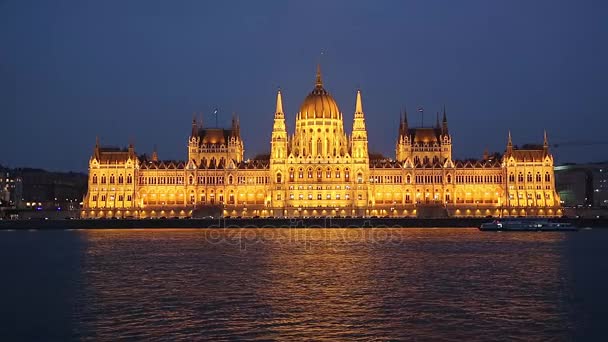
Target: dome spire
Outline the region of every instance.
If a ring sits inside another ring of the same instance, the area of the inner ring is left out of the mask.
[[[320,64],[321,63],[317,64],[316,78],[316,82],[315,86],[322,89],[323,85],[321,74],[321,69]]]

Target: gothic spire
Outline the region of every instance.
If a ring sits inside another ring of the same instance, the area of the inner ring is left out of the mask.
[[[363,113],[362,104],[361,95],[361,91],[359,90],[357,90],[356,103],[355,113]]]
[[[277,93],[276,106],[275,116],[277,114],[283,114],[282,96],[280,88]]]
[[[196,113],[193,114],[192,126],[191,137],[194,137],[198,135],[198,128],[196,120]]]
[[[447,117],[446,108],[444,104],[443,109],[443,113],[442,128],[443,134],[448,134],[448,126]]]

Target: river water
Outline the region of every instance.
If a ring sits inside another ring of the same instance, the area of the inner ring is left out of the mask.
[[[120,339],[145,340],[323,340],[334,341],[357,340],[606,340],[608,313],[608,229],[583,230],[578,232],[504,233],[481,232],[476,229],[301,229],[110,230],[44,231],[0,231],[0,340],[80,340],[113,341]]]

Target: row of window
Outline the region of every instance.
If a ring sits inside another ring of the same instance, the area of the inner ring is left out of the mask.
[[[533,182],[535,178],[536,183],[537,182],[541,182],[542,181],[542,177],[540,173],[538,172],[536,173],[536,177],[534,178],[531,172],[528,172],[525,178],[527,182]],[[521,171],[517,176],[517,181],[520,182],[524,182],[524,175]],[[550,182],[551,180],[551,176],[548,171],[547,173],[546,171],[544,178],[545,183],[546,182]],[[509,182],[515,182],[515,176],[512,172],[509,176]]]
[[[526,198],[530,200],[534,198],[533,194],[531,193],[527,193],[526,196]],[[518,199],[522,200],[523,198],[524,200],[524,194],[520,192],[519,194],[518,192]],[[537,193],[535,197],[536,197],[536,200],[540,200],[542,199],[542,195],[539,193]],[[545,199],[548,200],[552,199],[551,198],[551,194],[547,193],[545,195]],[[515,195],[513,194],[509,194],[509,198],[510,200],[514,200],[515,199]]]
[[[495,183],[499,184],[502,183],[502,175],[458,175],[455,177],[456,183],[460,184],[465,183],[465,184],[472,183]],[[448,175],[448,184],[450,181]]]
[[[347,193],[342,196],[341,194],[336,194],[335,196],[335,200],[341,200],[342,198],[346,200],[350,200],[350,194]],[[320,192],[316,194],[316,199],[319,200],[323,200],[323,196]],[[314,197],[312,193],[308,193],[310,194],[307,194],[306,199],[311,200],[313,200]],[[298,199],[303,201],[305,197],[304,194],[298,194]],[[290,201],[295,199],[295,194],[291,193],[290,192],[289,197]],[[282,198],[281,192],[276,195],[276,200],[281,200]],[[331,200],[332,198],[331,194],[326,194],[325,199],[327,200]],[[361,200],[362,198],[362,194],[358,194],[358,199]]]
[[[142,185],[150,184],[155,185],[169,185],[180,184],[178,185],[184,184],[184,176],[178,176],[156,177],[148,176],[150,177],[139,176],[139,184]]]
[[[320,168],[316,168],[316,179],[322,179],[324,174],[326,179],[332,178],[332,174],[336,179],[340,179],[342,174],[340,169],[336,168],[334,173],[330,168],[326,168],[325,172]],[[289,173],[289,181],[293,182],[295,175],[295,170],[290,168]],[[346,181],[350,181],[350,173],[349,169],[344,169],[344,177]],[[308,168],[306,172],[307,178],[313,178],[314,173],[312,168]],[[297,172],[299,180],[304,178],[304,171],[301,167]],[[282,183],[282,177],[281,173],[277,173],[277,183]]]
[[[101,195],[100,198],[101,201],[106,201],[107,197],[106,195]],[[124,201],[124,195],[118,195],[118,201]],[[98,196],[97,195],[93,195],[92,197],[92,201],[96,201],[98,200]],[[116,197],[112,195],[108,197],[110,201],[114,201]],[[127,195],[126,198],[127,201],[132,201],[132,197],[131,195]]]
[[[371,184],[372,183],[381,183],[379,184],[386,183],[390,184],[395,183],[402,183],[403,179],[404,178],[400,175],[395,176],[389,175],[387,176],[371,176],[369,180]]]
[[[104,184],[108,183],[108,179],[105,174],[100,177],[100,184]],[[109,178],[109,184],[116,184],[116,179],[115,175],[111,174]],[[125,179],[123,175],[122,174],[118,176],[118,184],[124,184]],[[92,180],[92,184],[98,184],[98,178],[97,174],[93,174]],[[132,184],[133,179],[131,175],[127,175],[126,180],[126,184]]]
[[[328,185],[324,187],[326,190],[330,190],[333,189],[333,186]],[[316,188],[316,190],[322,190],[323,188],[323,186],[319,185],[315,186]],[[297,188],[299,190],[303,190],[304,188],[304,186],[302,185],[298,185]],[[288,187],[290,191],[295,189],[295,186],[291,185]],[[336,185],[335,188],[336,190],[340,190],[341,188],[341,186],[340,185]],[[351,188],[351,186],[347,185],[344,187],[346,190],[350,190]],[[308,184],[307,189],[312,190],[313,188],[313,185],[309,185]]]

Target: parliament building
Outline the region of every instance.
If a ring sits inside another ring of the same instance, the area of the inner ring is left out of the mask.
[[[194,118],[188,142],[188,158],[184,161],[160,160],[156,151],[150,156],[136,154],[133,144],[125,148],[102,147],[97,142],[89,162],[88,190],[81,214],[82,218],[146,218],[206,216],[257,217],[365,217],[374,216],[411,217],[562,216],[562,211],[555,187],[553,164],[546,133],[542,145],[526,145],[522,148],[514,147],[509,131],[505,153],[501,156],[486,156],[479,160],[453,160],[452,155],[452,141],[445,109],[441,120],[432,127],[409,127],[406,113],[401,118],[395,141],[395,158],[370,158],[365,117],[361,92],[357,91],[351,135],[345,131],[343,115],[334,99],[325,88],[318,67],[314,89],[306,96],[296,116],[294,130],[288,133],[280,90],[277,94],[269,156],[244,160],[244,143],[238,118],[234,117],[230,128],[208,128]]]

